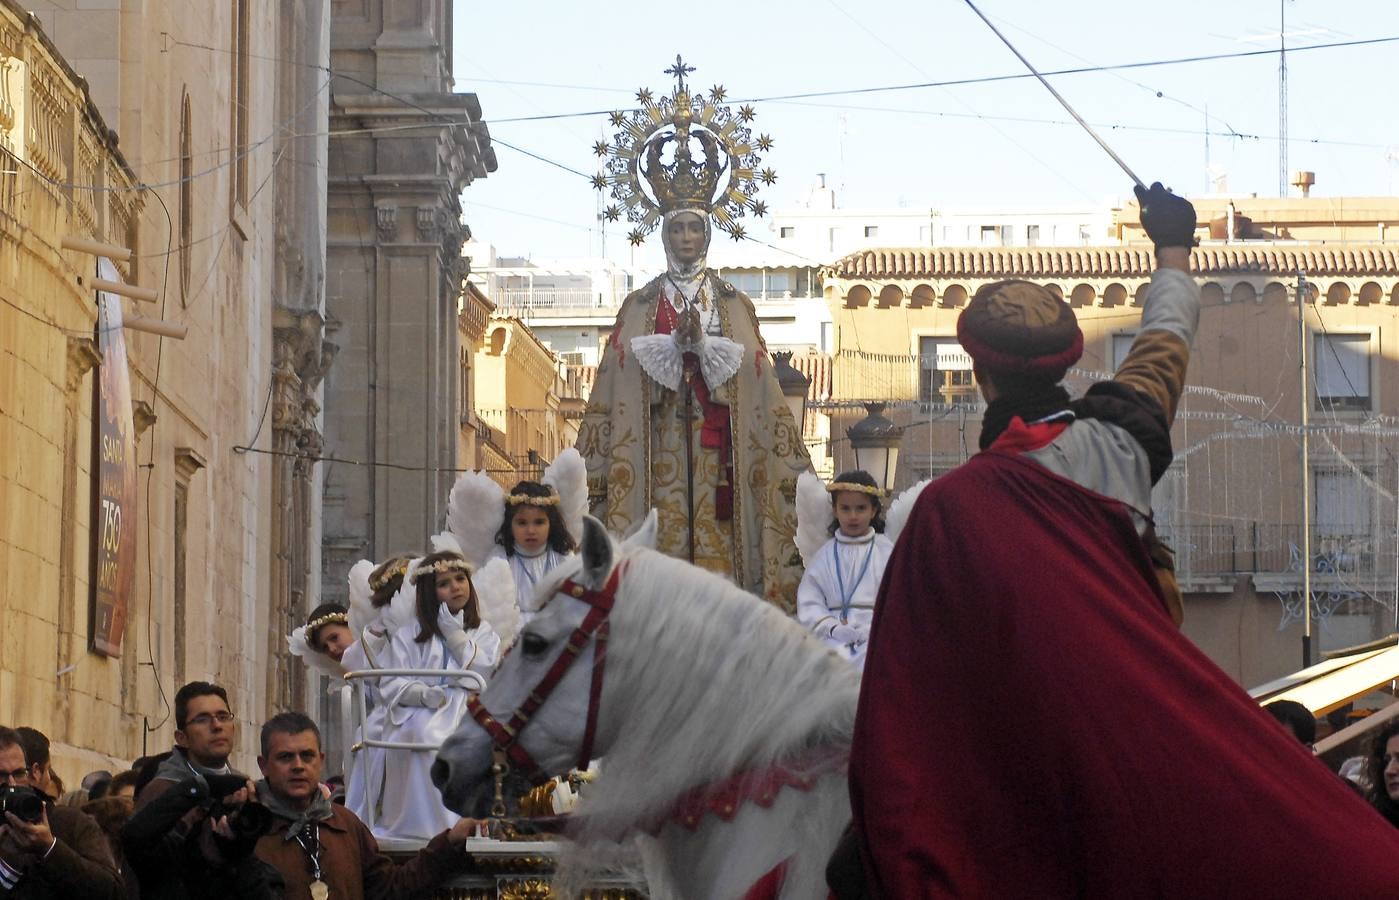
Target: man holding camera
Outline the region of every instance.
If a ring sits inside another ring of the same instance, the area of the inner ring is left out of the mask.
[[[135,812],[122,831],[123,849],[139,881],[142,900],[183,900],[196,894],[209,900],[225,897],[245,899],[280,897],[280,880],[273,870],[253,857],[253,844],[268,822],[266,811],[252,802],[252,783],[227,764],[237,733],[236,719],[229,708],[225,689],[207,682],[190,682],[175,694],[176,745],[138,785]]]
[[[400,865],[383,855],[366,825],[342,805],[332,804],[320,787],[320,777],[324,756],[316,723],[302,713],[290,712],[274,716],[262,726],[259,766],[265,778],[257,783],[257,799],[274,814],[274,826],[257,842],[257,856],[278,869],[286,885],[286,900],[397,900],[420,896],[452,875],[468,868],[471,862],[461,848],[478,824],[475,820],[461,819],[449,830],[436,835],[412,860]]]
[[[237,737],[237,720],[229,708],[226,690],[218,685],[197,681],[185,684],[176,692],[174,708],[176,745],[159,765],[149,783],[140,790],[137,800],[137,812],[174,785],[193,777],[202,777],[212,773],[222,775],[235,774],[227,763]]]
[[[11,900],[50,898],[69,900],[117,900],[121,895],[121,882],[104,835],[94,820],[75,808],[54,806],[30,783],[30,769],[18,732],[0,725],[0,809],[5,810],[0,816],[0,898]]]

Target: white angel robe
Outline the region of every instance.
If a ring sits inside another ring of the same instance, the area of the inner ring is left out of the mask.
[[[797,619],[839,654],[859,668],[863,669],[867,640],[847,645],[831,637],[832,628],[840,624],[850,624],[868,630],[872,622],[876,597],[893,545],[889,539],[871,528],[864,536],[848,537],[839,531],[821,547],[806,570],[797,592]]]
[[[514,554],[507,557],[504,548],[499,546],[492,552],[491,559],[504,558],[509,561],[516,588],[518,605],[522,609],[532,609],[532,599],[538,586],[551,570],[568,558],[566,554],[562,554],[547,546],[531,556],[517,546]]]
[[[499,657],[500,638],[484,620],[478,627],[468,630],[465,665],[459,665],[440,636],[421,643],[414,640],[420,629],[415,625],[400,627],[393,635],[381,667],[438,670],[444,674],[434,677],[392,677],[381,680],[380,693],[385,711],[384,740],[431,745],[432,750],[386,750],[385,768],[372,831],[379,838],[427,840],[451,826],[460,818],[445,807],[430,778],[430,768],[436,757],[436,750],[457,728],[465,716],[469,691],[451,675],[464,669],[489,677]],[[436,709],[405,703],[405,695],[415,683],[440,688],[446,693],[446,704]]]
[[[369,820],[368,807],[380,797],[383,786],[386,752],[383,748],[366,746],[350,754],[347,762],[345,806],[363,820]],[[386,615],[381,614],[380,618],[362,631],[360,638],[346,650],[341,663],[348,673],[382,668],[388,645]],[[379,678],[356,679],[357,685],[362,685],[366,710],[363,728],[356,731],[356,743],[365,738],[383,740],[387,712],[381,697]]]

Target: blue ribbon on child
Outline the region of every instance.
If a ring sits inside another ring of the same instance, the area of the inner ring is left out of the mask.
[[[845,587],[843,577],[839,549],[839,542],[832,541],[832,552],[834,556],[838,586],[842,599],[840,622],[846,624],[854,592],[863,579],[868,569],[874,547],[874,542],[872,538],[858,572],[848,592]]]

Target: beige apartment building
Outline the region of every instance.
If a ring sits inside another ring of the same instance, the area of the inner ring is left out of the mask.
[[[478,426],[480,452],[470,468],[483,469],[506,489],[523,479],[538,480],[546,466],[564,449],[574,445],[583,408],[582,390],[577,372],[561,364],[553,352],[517,317],[495,315],[489,320],[482,344],[475,354],[473,394],[475,399],[473,414]]]
[[[239,0],[201,5],[196,16],[185,3],[95,4],[57,0],[0,1],[0,157],[0,472],[0,564],[6,578],[0,622],[0,721],[37,726],[54,740],[55,767],[71,782],[91,769],[166,749],[172,744],[174,691],[184,680],[205,679],[224,685],[243,727],[234,762],[250,771],[259,723],[278,709],[305,704],[302,668],[288,664],[284,637],[319,592],[319,485],[315,457],[320,443],[320,382],[335,349],[324,343],[325,82],[327,2],[310,0],[290,6]],[[64,236],[94,238],[134,250],[134,258],[118,264],[119,279],[156,293],[155,303],[120,299],[123,316],[161,319],[187,332],[183,340],[99,326],[93,255],[60,248]],[[94,603],[93,590],[122,585],[107,607]],[[121,332],[126,359],[99,355]],[[122,404],[97,405],[95,393],[125,400]],[[120,503],[109,503],[108,492],[125,481]],[[112,452],[129,438],[131,453]]]
[[[1192,255],[1204,302],[1187,389],[1173,433],[1177,461],[1154,491],[1155,514],[1162,534],[1174,545],[1187,603],[1186,633],[1242,684],[1253,685],[1301,667],[1303,522],[1310,523],[1314,654],[1395,632],[1399,569],[1395,498],[1399,488],[1399,241],[1399,198],[1233,199],[1233,235],[1229,235],[1229,200],[1196,200],[1202,244]],[[833,413],[831,449],[838,469],[854,462],[843,431],[865,414],[856,401],[886,401],[904,430],[899,465],[900,485],[942,473],[977,451],[981,409],[968,359],[955,340],[955,322],[970,295],[987,282],[1014,276],[1050,286],[1073,304],[1085,334],[1085,353],[1068,386],[1079,389],[1116,368],[1136,331],[1154,259],[1133,205],[1115,217],[1121,245],[1071,248],[873,249],[848,255],[827,270],[826,294],[833,318],[832,400],[847,407]],[[1307,357],[1307,488],[1303,491],[1301,355]]]

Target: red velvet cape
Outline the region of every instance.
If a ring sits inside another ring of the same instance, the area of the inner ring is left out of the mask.
[[[993,448],[925,489],[888,563],[876,609],[856,721],[850,776],[854,821],[872,893],[883,898],[949,897],[1399,898],[1399,833],[1323,766],[1175,628],[1164,607],[1147,555],[1123,506],[1012,454]]]

